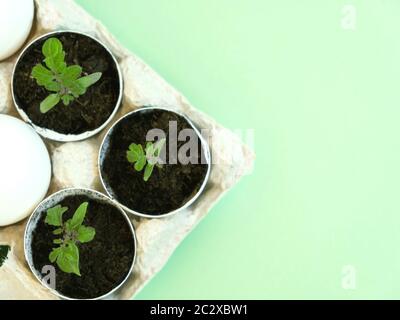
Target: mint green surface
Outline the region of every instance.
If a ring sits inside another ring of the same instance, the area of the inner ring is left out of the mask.
[[[136,298],[144,299],[237,298],[304,298],[400,298],[400,196],[400,80],[400,0],[325,0],[251,0],[148,0],[144,1],[120,0],[77,0],[81,5],[105,24],[122,43],[142,58],[200,109],[230,128],[255,129],[257,162],[254,173],[244,178],[211,212],[180,246],[166,266]],[[342,29],[342,7],[352,3],[357,11],[356,29],[352,30]],[[342,288],[342,268],[349,264],[356,270],[355,287],[350,289]]]

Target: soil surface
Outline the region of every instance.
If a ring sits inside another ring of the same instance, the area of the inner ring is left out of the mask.
[[[108,51],[96,41],[83,35],[69,32],[44,37],[31,45],[25,52],[17,64],[13,81],[13,88],[17,104],[23,109],[33,123],[40,127],[49,129],[64,134],[79,134],[94,130],[104,124],[116,107],[120,88],[117,66]],[[67,66],[77,64],[83,68],[83,75],[99,72],[103,73],[101,79],[89,88],[86,93],[66,106],[61,102],[48,112],[43,115],[40,111],[40,103],[51,93],[43,87],[39,86],[31,76],[32,68],[39,63],[43,63],[44,58],[41,49],[45,41],[51,37],[56,37],[62,42],[66,57]]]
[[[110,188],[114,196],[120,203],[137,212],[156,216],[178,209],[194,197],[201,187],[206,177],[208,166],[205,160],[201,140],[196,136],[197,143],[199,152],[194,153],[195,163],[183,164],[179,162],[175,164],[171,163],[172,156],[169,152],[170,137],[169,130],[169,121],[176,121],[178,136],[182,129],[192,129],[191,125],[182,117],[173,112],[160,110],[149,109],[144,111],[136,112],[120,121],[114,128],[109,140],[109,146],[105,153],[101,170],[104,181]],[[151,176],[146,183],[143,178],[144,171],[137,172],[132,164],[128,162],[126,154],[131,143],[146,145],[146,136],[148,131],[155,128],[161,129],[165,132],[167,141],[164,146],[166,153],[166,162],[161,168],[155,167]],[[189,139],[185,141],[177,141],[178,151]]]
[[[79,205],[85,201],[89,202],[88,210],[83,225],[95,228],[96,232],[95,238],[91,242],[78,244],[80,256],[80,269],[81,277],[74,274],[69,274],[62,272],[55,263],[56,273],[56,290],[66,296],[71,298],[86,299],[95,298],[107,293],[120,284],[124,279],[130,270],[136,249],[130,226],[119,210],[109,204],[94,200],[86,196],[68,196],[59,203],[69,209],[63,216],[63,222],[72,217]],[[50,265],[49,254],[55,246],[52,242],[57,236],[53,235],[54,227],[44,223],[46,214],[44,211],[32,236],[32,255],[34,267],[40,271],[46,265]]]

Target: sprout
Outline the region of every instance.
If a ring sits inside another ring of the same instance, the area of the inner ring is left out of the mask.
[[[58,228],[53,231],[53,235],[62,235],[62,238],[53,239],[53,243],[59,245],[59,246],[53,249],[49,255],[49,259],[51,263],[56,262],[59,268],[66,273],[73,273],[81,277],[79,266],[79,249],[77,245],[79,243],[86,243],[92,241],[94,238],[96,233],[94,228],[82,225],[82,224],[87,212],[88,202],[83,202],[75,212],[72,218],[63,223],[62,216],[69,208],[58,205],[47,210],[47,217],[46,215],[45,223]]]
[[[127,160],[134,165],[135,171],[142,171],[144,168],[144,181],[147,182],[151,175],[155,166],[162,168],[160,158],[159,158],[163,147],[167,139],[161,139],[154,144],[152,142],[148,142],[144,151],[142,145],[133,143],[129,146],[129,150],[127,152]]]
[[[48,38],[45,42],[42,48],[42,52],[45,58],[44,61],[46,67],[41,64],[38,64],[33,67],[31,75],[36,81],[38,85],[45,87],[49,92],[53,92],[46,97],[40,104],[40,110],[42,113],[46,113],[58,104],[61,100],[67,106],[76,98],[86,93],[87,89],[101,78],[102,73],[98,72],[81,77],[82,73],[82,67],[75,65],[67,66],[65,59],[65,53],[61,41],[56,38]]]

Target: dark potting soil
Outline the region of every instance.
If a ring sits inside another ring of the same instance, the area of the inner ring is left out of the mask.
[[[36,42],[27,49],[17,64],[13,81],[13,88],[17,104],[21,107],[35,125],[64,134],[79,134],[96,129],[105,123],[112,113],[118,100],[120,88],[119,77],[117,67],[112,57],[104,47],[94,40],[83,35],[69,32],[51,35]],[[31,76],[32,68],[39,63],[43,63],[44,58],[41,49],[45,41],[51,37],[56,37],[62,42],[66,57],[66,62],[68,66],[76,64],[83,68],[83,75],[102,71],[102,76],[100,80],[89,88],[86,93],[66,106],[61,102],[48,112],[43,115],[40,111],[40,103],[51,93],[43,87],[39,86]]]
[[[195,164],[181,164],[178,160],[178,164],[171,164],[169,152],[169,121],[177,121],[177,133],[184,129],[192,129],[191,125],[182,117],[173,112],[154,109],[150,109],[143,111],[137,112],[121,120],[114,128],[110,137],[109,146],[104,155],[102,169],[102,175],[105,182],[112,190],[113,195],[120,203],[137,212],[152,215],[160,215],[178,209],[196,195],[205,180],[208,168],[202,149],[201,140],[197,137],[197,143],[199,152],[195,155],[197,160]],[[139,172],[135,170],[132,164],[127,161],[126,153],[131,143],[146,145],[146,135],[148,131],[155,128],[162,129],[166,135],[166,162],[161,169],[155,166],[151,176],[146,183],[143,178],[144,171]],[[177,141],[178,151],[187,141]]]
[[[130,270],[136,249],[130,226],[119,210],[111,205],[92,199],[86,196],[68,196],[58,203],[70,209],[63,216],[63,222],[72,217],[79,205],[85,201],[89,202],[87,213],[83,225],[95,228],[96,232],[95,238],[91,242],[78,244],[80,259],[80,269],[81,277],[76,275],[62,272],[54,262],[56,277],[56,290],[66,296],[71,298],[86,299],[95,298],[107,293],[120,284],[124,279]],[[40,272],[45,265],[50,265],[49,254],[55,246],[52,240],[58,237],[53,235],[54,227],[45,223],[46,212],[43,213],[32,236],[32,256],[35,269]]]

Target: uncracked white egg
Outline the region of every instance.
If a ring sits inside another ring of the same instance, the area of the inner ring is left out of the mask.
[[[0,61],[6,59],[20,49],[27,38],[30,32],[32,25],[34,14],[34,4],[33,0],[2,0],[0,6]]]
[[[45,145],[34,129],[19,119],[5,115],[0,115],[0,227],[15,223],[23,219],[28,216],[45,196],[49,187],[51,176],[51,164],[49,155]]]

